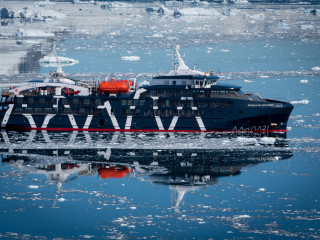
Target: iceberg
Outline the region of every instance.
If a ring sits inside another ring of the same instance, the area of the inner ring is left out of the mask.
[[[140,57],[138,56],[125,56],[121,57],[122,60],[127,61],[139,61],[140,59]]]
[[[16,33],[16,36],[19,37],[54,37],[55,35],[54,33],[50,33],[42,31],[43,30],[33,29],[21,29],[19,28]]]
[[[71,58],[63,57],[57,56],[59,57],[51,56],[45,56],[39,60],[40,65],[46,67],[57,67],[58,65],[58,59],[62,66],[71,66],[79,63],[79,61]]]
[[[320,67],[319,66],[315,66],[311,68],[311,70],[316,71],[320,71]]]

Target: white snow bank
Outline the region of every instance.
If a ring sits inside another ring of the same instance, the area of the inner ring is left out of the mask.
[[[125,56],[121,57],[122,60],[127,61],[139,61],[140,59],[140,57],[138,56]]]
[[[43,30],[33,29],[27,29],[29,30],[23,29],[18,29],[16,33],[16,36],[21,37],[54,37],[55,35],[54,33],[50,33],[42,31]]]
[[[290,101],[291,104],[308,104],[309,102],[309,100],[305,99],[298,101]]]
[[[17,12],[16,15],[20,17],[20,18],[36,20],[44,21],[48,18],[55,19],[60,19],[65,18],[65,15],[61,13],[57,12],[53,10],[46,10],[40,7],[36,6],[34,7],[26,8],[22,10]]]
[[[311,70],[316,71],[320,71],[320,67],[319,66],[315,66],[311,68]]]
[[[218,17],[222,15],[221,14],[215,10],[213,9],[195,8],[187,8],[179,10],[182,15],[205,16],[214,16]]]
[[[57,67],[58,60],[60,60],[59,61],[62,66],[69,66],[74,65],[79,63],[79,61],[71,58],[63,57],[58,56],[58,59],[54,56],[46,56],[39,60],[40,65],[46,67]]]
[[[261,21],[265,20],[266,16],[262,13],[258,14],[250,15],[246,14],[245,17],[246,15],[246,19],[250,20]]]
[[[302,25],[300,26],[302,30],[313,30],[314,28],[314,26],[312,25]]]

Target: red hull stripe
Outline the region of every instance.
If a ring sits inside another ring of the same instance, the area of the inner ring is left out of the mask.
[[[37,130],[42,131],[40,130],[53,131],[80,131],[101,132],[202,132],[223,133],[257,133],[276,132],[280,132],[284,133],[288,131],[286,130],[236,130],[232,131],[226,130],[222,131],[208,130],[165,130],[145,129],[106,129],[94,128],[90,129],[78,128],[42,128],[22,127],[14,127],[16,128],[11,128],[9,129],[22,130]]]

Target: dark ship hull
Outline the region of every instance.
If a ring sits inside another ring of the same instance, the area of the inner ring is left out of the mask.
[[[113,97],[95,96],[88,97],[72,96],[59,99],[61,103],[53,107],[57,99],[52,96],[33,96],[21,98],[15,97],[8,103],[1,103],[2,108],[0,115],[1,127],[5,129],[71,131],[134,131],[151,132],[155,131],[174,132],[184,131],[189,132],[209,131],[216,132],[237,132],[241,131],[260,132],[286,132],[286,123],[293,108],[291,104],[275,101],[268,101],[264,102],[258,101],[244,100],[237,98],[199,98],[193,97],[193,100],[181,100],[177,98],[167,97],[159,98],[156,108],[152,97],[141,97],[135,100],[133,94],[129,97]],[[41,105],[40,102],[47,102],[49,105]],[[179,111],[177,106],[173,106],[176,102],[180,107]]]

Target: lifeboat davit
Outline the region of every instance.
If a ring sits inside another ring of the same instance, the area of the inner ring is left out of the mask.
[[[119,80],[111,79],[108,81],[102,81],[98,89],[99,92],[114,93],[128,93],[131,85],[132,86],[133,86],[133,82],[130,80]]]

